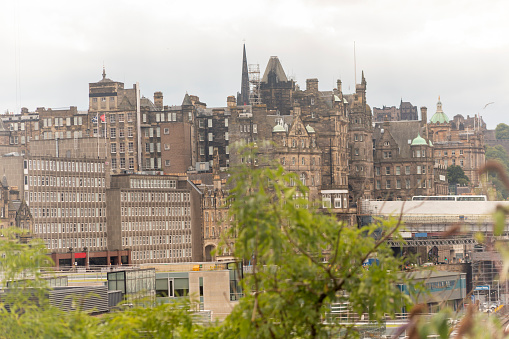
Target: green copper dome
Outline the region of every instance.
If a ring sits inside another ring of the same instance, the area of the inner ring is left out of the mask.
[[[276,124],[273,128],[272,132],[286,132],[285,128],[281,125],[280,124]]]
[[[418,136],[414,139],[413,140],[411,144],[411,146],[418,145],[426,145],[426,146],[428,145],[425,139],[420,136],[420,134],[418,134]]]
[[[435,114],[432,117],[430,121],[432,123],[448,123],[449,121],[449,119],[447,115],[443,112],[442,108],[442,104],[439,96],[439,99],[437,103],[437,110]]]

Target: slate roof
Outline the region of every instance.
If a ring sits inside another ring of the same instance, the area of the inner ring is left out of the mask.
[[[400,153],[401,157],[406,158],[411,157],[411,151],[409,141],[410,139],[410,143],[420,134],[424,134],[421,125],[421,121],[393,121],[386,123],[377,123],[373,132],[373,139],[380,140],[382,136],[381,129],[384,129],[384,133],[389,132],[392,136],[398,145],[400,149]]]
[[[268,63],[263,76],[261,82],[268,83],[268,76],[271,71],[275,72],[277,78],[279,82],[284,82],[288,81],[287,77],[279,60],[277,56],[271,56]]]

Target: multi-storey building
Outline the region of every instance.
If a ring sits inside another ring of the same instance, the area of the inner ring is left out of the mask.
[[[68,109],[55,109],[37,108],[34,112],[30,112],[25,108],[22,109],[21,114],[13,115],[9,114],[5,114],[0,117],[3,122],[4,128],[10,132],[8,145],[17,146],[20,152],[28,152],[32,141],[45,140],[73,140],[80,139],[87,136],[88,116],[86,111],[78,111],[76,107],[72,106]]]
[[[349,140],[349,175],[348,179],[349,187],[350,201],[355,203],[360,199],[371,199],[373,196],[374,183],[373,174],[373,133],[371,109],[367,103],[366,96],[366,88],[367,84],[362,71],[361,83],[356,85],[356,93],[344,97],[344,101],[347,103],[349,112],[348,116],[349,120],[348,128]],[[342,85],[338,82],[338,89]]]
[[[107,193],[108,226],[108,241],[111,248],[126,250],[129,249],[132,254],[132,262],[136,264],[149,263],[202,261],[201,210],[201,192],[186,177],[132,174],[112,175],[111,186]]]
[[[110,168],[113,173],[119,173],[126,170],[140,170],[140,164],[142,163],[141,148],[141,115],[140,113],[142,105],[150,105],[150,100],[141,100],[138,84],[134,85],[132,89],[125,89],[122,82],[113,81],[107,78],[104,68],[102,78],[99,82],[89,84],[89,101],[88,122],[85,126],[89,136],[104,139],[105,147],[109,150],[108,155],[108,161],[111,165]]]
[[[205,261],[221,260],[232,259],[233,243],[234,240],[227,237],[227,233],[230,226],[229,205],[227,200],[228,196],[228,192],[225,186],[226,180],[221,178],[218,171],[218,166],[214,165],[213,178],[213,185],[199,185],[203,195],[202,199],[203,227],[202,233],[203,239],[203,257]]]
[[[25,199],[33,219],[33,236],[43,239],[57,266],[70,266],[77,259],[81,259],[83,265],[94,264],[108,265],[110,258],[115,257],[114,262],[119,263],[121,254],[125,256],[125,263],[127,263],[127,253],[109,252],[106,224],[106,174],[107,168],[103,159],[23,155],[12,156],[4,155],[1,162],[2,168],[11,181],[19,183],[20,193]]]
[[[465,123],[465,119],[460,115],[456,115],[453,121],[450,121],[442,108],[442,104],[439,97],[437,105],[437,111],[431,118],[429,125],[428,123],[429,136],[435,147],[435,156],[437,163],[446,168],[451,165],[457,165],[463,168],[464,172],[468,177],[472,186],[477,187],[480,183],[480,178],[478,170],[485,164],[484,133],[483,124],[481,120],[476,117],[467,120],[471,125]]]
[[[404,102],[401,100],[399,108],[392,106],[391,107],[383,106],[383,108],[378,108],[374,107],[373,110],[374,121],[379,122],[388,121],[411,120],[418,120],[418,114],[417,107],[412,105],[410,102]]]
[[[426,140],[426,128],[423,122],[417,121],[399,121],[397,122],[387,122],[376,124],[373,136],[375,140],[374,167],[374,178],[375,182],[374,197],[379,200],[410,200],[413,195],[446,195],[448,188],[446,178],[445,167],[435,163],[433,142]]]

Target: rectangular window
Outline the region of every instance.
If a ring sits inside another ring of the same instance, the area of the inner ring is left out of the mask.
[[[116,138],[116,128],[110,128],[110,137],[112,138]]]
[[[396,166],[396,175],[400,175],[401,174],[401,170],[400,166]]]
[[[386,175],[390,175],[390,168],[388,165],[385,169],[385,173]]]
[[[128,127],[127,129],[128,137],[133,137],[133,127]]]
[[[116,115],[114,114],[110,114],[110,124],[115,124],[116,122]]]
[[[406,179],[406,189],[410,189],[410,179]]]
[[[111,143],[111,153],[116,153],[117,149],[116,146],[117,148],[117,144],[115,143]]]
[[[380,190],[381,189],[380,180],[377,180],[376,183],[376,189]]]
[[[225,140],[228,141],[229,139],[229,132],[225,132]]]
[[[208,133],[208,141],[213,141],[213,133]]]
[[[417,174],[421,174],[421,166],[417,166]]]
[[[124,138],[125,134],[125,130],[123,128],[119,128],[119,138]]]
[[[208,119],[208,127],[211,127],[209,128],[213,127],[213,124],[212,119]]]
[[[405,166],[405,173],[406,175],[410,175],[410,166]]]
[[[163,131],[165,135],[168,135],[169,133],[169,128],[164,128],[164,130]]]
[[[380,167],[375,167],[375,173],[376,175],[380,175]]]
[[[401,180],[399,179],[397,179],[396,183],[396,187],[397,189],[401,189]]]
[[[130,153],[134,152],[134,144],[133,142],[129,142],[128,145],[128,150]]]
[[[391,187],[391,182],[392,181],[388,180],[386,182],[386,189],[390,189]]]
[[[225,121],[225,127],[228,127],[229,122],[228,118],[225,118],[224,123]]]

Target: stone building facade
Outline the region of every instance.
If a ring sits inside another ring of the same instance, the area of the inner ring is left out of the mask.
[[[426,140],[425,123],[418,121],[400,121],[398,122],[386,122],[376,124],[374,132],[375,145],[374,164],[374,178],[375,182],[374,197],[378,200],[411,200],[412,196],[421,195],[427,196],[434,195],[446,195],[448,190],[445,167],[435,163],[433,142]]]
[[[418,120],[418,112],[417,107],[413,105],[409,102],[404,102],[401,100],[399,108],[392,106],[391,107],[385,106],[381,108],[373,107],[373,118],[375,122],[391,121],[408,120]]]
[[[436,113],[432,116],[428,125],[429,137],[432,141],[435,147],[435,156],[437,163],[446,168],[451,165],[457,165],[461,167],[470,180],[470,184],[474,187],[478,187],[480,183],[480,177],[478,171],[485,163],[485,148],[483,122],[477,117],[465,120],[462,115],[456,115],[451,122],[442,109],[442,104],[439,97]]]
[[[348,128],[349,142],[348,140],[349,150],[349,175],[348,173],[350,201],[356,202],[360,199],[372,199],[374,186],[373,161],[373,138],[372,115],[371,110],[366,99],[366,89],[367,83],[362,72],[361,83],[356,85],[356,93],[351,95],[345,96],[344,101],[346,101],[349,109],[348,115],[349,121]],[[338,88],[341,83],[338,82]]]

